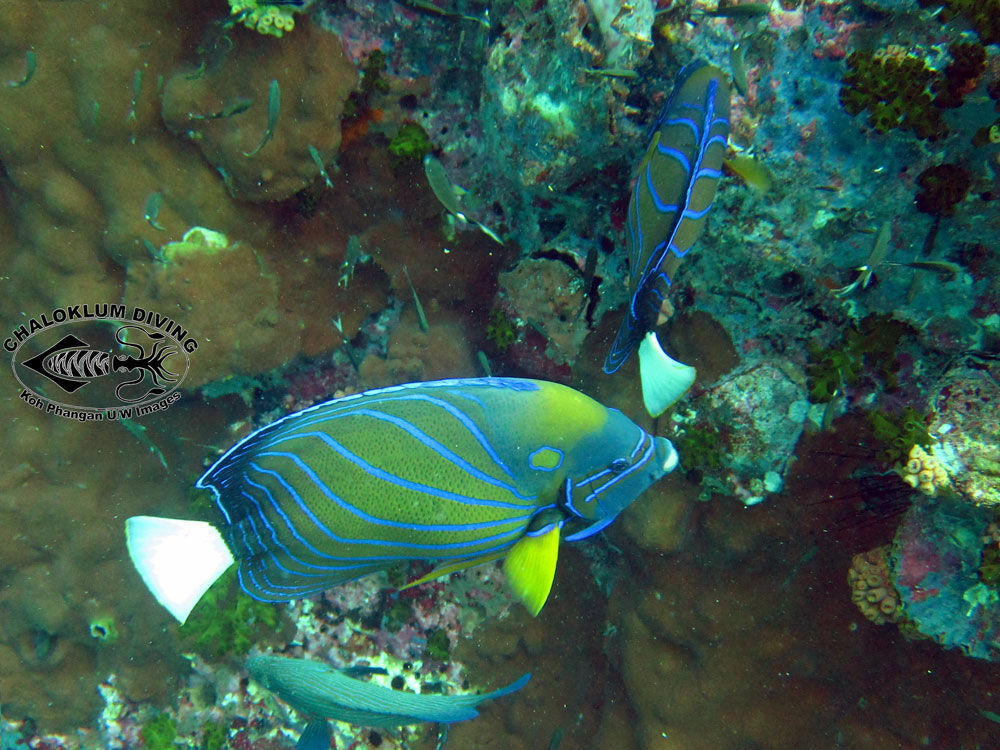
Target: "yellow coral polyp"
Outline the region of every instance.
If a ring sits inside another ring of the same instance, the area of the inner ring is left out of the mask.
[[[237,16],[244,25],[261,33],[282,37],[284,33],[294,30],[295,22],[292,14],[300,9],[292,6],[279,6],[263,3],[259,3],[255,0],[229,0],[232,15]]]
[[[902,478],[908,485],[931,497],[935,496],[939,490],[950,486],[950,480],[944,467],[938,459],[919,445],[914,445],[910,450],[906,464],[899,471]]]

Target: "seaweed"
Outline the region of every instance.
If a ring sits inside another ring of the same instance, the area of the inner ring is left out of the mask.
[[[922,190],[915,197],[917,209],[924,213],[939,216],[954,216],[956,205],[966,197],[971,186],[971,176],[968,170],[957,164],[945,163],[929,167],[918,176],[917,183]]]
[[[514,342],[516,338],[515,328],[513,323],[500,308],[493,308],[489,314],[489,321],[485,330],[487,340],[493,344],[498,351],[502,352],[509,348]]]
[[[426,654],[432,660],[441,663],[445,663],[448,661],[450,652],[450,642],[446,631],[442,629],[433,629],[428,632],[427,639]]]
[[[176,724],[168,713],[160,713],[145,723],[140,732],[144,747],[148,750],[169,750],[175,746],[174,741],[176,737]]]
[[[217,659],[228,653],[243,654],[263,634],[279,630],[278,609],[275,605],[255,600],[235,587],[236,572],[231,570],[224,573],[201,599],[179,631],[182,636],[189,641],[190,646],[209,658]]]
[[[888,464],[895,464],[905,460],[914,444],[928,449],[933,441],[927,429],[927,416],[918,412],[908,404],[899,416],[883,411],[873,411],[868,414],[874,437],[883,447],[882,458]]]
[[[847,386],[858,386],[864,373],[879,378],[888,392],[899,389],[898,374],[900,364],[897,351],[902,340],[913,332],[911,326],[888,315],[871,314],[846,330],[843,339],[837,344],[827,347],[812,342],[808,344],[810,360],[806,368],[810,402],[815,403],[825,403],[830,401],[837,391]]]

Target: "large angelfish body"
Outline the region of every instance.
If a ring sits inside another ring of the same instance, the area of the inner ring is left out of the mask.
[[[126,534],[132,560],[156,598],[182,623],[207,588],[237,559],[240,586],[255,599],[277,602],[295,600],[408,560],[425,559],[442,563],[430,577],[503,557],[511,586],[533,614],[539,612],[551,588],[561,530],[566,527],[568,541],[582,539],[603,529],[644,490],[675,467],[678,457],[670,441],[647,433],[623,415],[564,385],[525,379],[483,378],[415,383],[380,389],[325,402],[285,417],[250,434],[217,460],[196,484],[212,492],[223,520],[219,525],[142,516],[127,520]]]
[[[694,381],[695,369],[675,361],[662,350],[655,333],[674,272],[699,235],[715,195],[729,132],[729,87],[722,71],[699,60],[684,67],[651,132],[649,145],[637,169],[627,217],[626,232],[630,266],[630,299],[625,315],[603,368],[608,375],[616,371],[638,347],[644,404],[651,415],[657,416],[683,395]]]

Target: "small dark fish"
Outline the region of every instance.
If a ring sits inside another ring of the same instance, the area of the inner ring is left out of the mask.
[[[272,79],[269,89],[268,110],[268,121],[266,130],[262,140],[256,148],[249,152],[243,152],[244,156],[248,157],[256,155],[273,137],[275,127],[277,123],[280,112],[280,87],[276,79]]]
[[[955,263],[943,261],[915,261],[904,263],[893,263],[888,265],[898,265],[908,267],[914,269],[932,272],[937,274],[941,280],[951,280],[962,271],[962,267]]]
[[[207,120],[220,119],[229,117],[244,113],[252,106],[254,100],[247,97],[241,97],[226,105],[217,112],[205,114],[189,112],[186,117],[191,120]]]
[[[489,9],[485,9],[482,16],[476,16],[470,15],[440,7],[430,0],[401,0],[401,3],[415,10],[442,17],[451,18],[458,18],[466,20],[473,21],[482,25],[488,30],[491,28],[489,18]]]
[[[587,67],[583,69],[586,74],[599,76],[634,79],[640,77],[636,71],[624,68],[599,68]]]
[[[157,248],[154,244],[143,237],[143,245],[154,261],[159,262],[164,262],[164,256],[161,250]]]
[[[148,197],[145,205],[144,214],[144,219],[155,229],[166,232],[166,228],[157,221],[159,211],[162,205],[162,195],[158,192],[153,192]]]
[[[405,265],[404,264],[403,269],[410,287],[415,307],[420,330],[425,333],[429,331],[429,325],[422,306],[419,300]]]
[[[322,158],[317,149],[312,144],[308,144],[308,150],[311,158],[318,168],[320,176],[323,178],[325,183],[328,188],[333,188],[334,186],[327,172]]]
[[[136,109],[138,97],[141,92],[142,80],[142,70],[137,68],[134,72],[132,88],[132,97],[130,106],[130,110],[127,117],[127,121],[131,124],[135,124],[136,120]]]
[[[771,9],[770,3],[747,3],[740,5],[733,5],[702,11],[697,11],[692,15],[699,15],[709,17],[743,19],[753,19],[762,17],[769,14]]]
[[[198,67],[193,71],[189,73],[185,74],[185,79],[190,80],[196,80],[202,77],[206,71],[207,65],[206,61],[202,60]]]
[[[37,66],[37,59],[35,54],[32,50],[28,50],[25,55],[26,68],[26,72],[23,78],[18,81],[11,80],[6,83],[10,88],[17,88],[22,87],[29,83],[35,73]]]

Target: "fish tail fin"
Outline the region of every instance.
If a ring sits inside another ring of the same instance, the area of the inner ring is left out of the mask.
[[[329,750],[332,737],[332,732],[329,721],[323,717],[309,722],[303,731],[296,745],[296,750]]]
[[[531,678],[531,673],[526,673],[510,684],[482,696],[482,700],[492,700],[518,691],[526,685]]]
[[[644,404],[650,415],[654,417],[658,416],[684,395],[694,382],[696,372],[695,368],[676,361],[663,350],[654,332],[648,332],[639,346],[640,374]]]
[[[537,616],[547,599],[553,583],[557,559],[560,533],[558,525],[553,524],[551,528],[535,535],[527,534],[514,544],[504,560],[504,570],[513,591],[522,601],[532,616]]]
[[[171,519],[147,516],[136,516],[126,520],[126,543],[132,561],[143,580],[154,596],[179,622],[183,623],[195,605],[209,588],[235,560],[217,529],[207,522]]]

